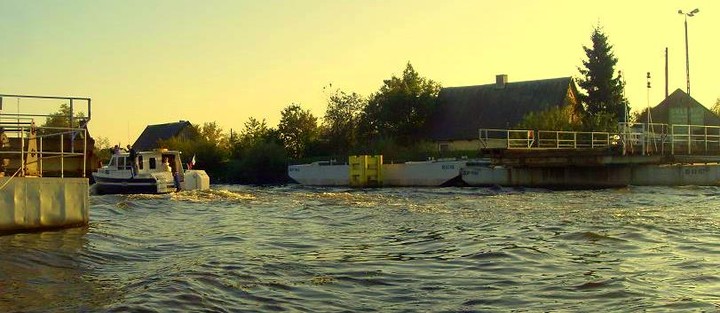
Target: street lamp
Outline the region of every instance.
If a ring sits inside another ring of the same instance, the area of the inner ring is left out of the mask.
[[[684,15],[685,40],[686,52],[686,69],[687,89],[687,94],[690,95],[690,84],[689,63],[688,40],[687,21],[687,17],[692,17],[699,12],[698,8],[695,9],[687,13],[683,12],[682,10],[678,10],[678,13]]]

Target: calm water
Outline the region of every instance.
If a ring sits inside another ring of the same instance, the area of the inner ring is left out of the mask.
[[[216,312],[257,311],[354,312],[563,311],[720,311],[720,188],[632,188],[615,190],[554,192],[539,190],[464,188],[358,190],[290,187],[213,186],[214,191],[155,196],[91,196],[91,223],[88,228],[0,237],[0,312],[46,312],[197,311]]]

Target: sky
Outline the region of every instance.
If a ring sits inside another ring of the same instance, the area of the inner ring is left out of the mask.
[[[329,91],[326,86],[367,96],[381,88],[384,79],[400,75],[409,61],[418,73],[446,87],[491,84],[497,74],[507,74],[510,82],[572,76],[577,78],[594,27],[600,25],[608,38],[626,82],[626,95],[635,111],[662,101],[665,91],[665,47],[669,50],[669,90],[686,89],[684,17],[677,12],[700,8],[700,13],[688,19],[691,96],[709,108],[720,98],[720,43],[716,37],[720,26],[720,1],[611,1],[511,0],[504,1],[346,0],[126,0],[120,1],[98,0],[0,0],[0,94],[17,94],[92,97],[91,135],[124,145],[134,142],[147,125],[187,120],[194,124],[216,122],[225,132],[242,130],[248,118],[265,119],[270,127],[277,127],[283,108],[297,103],[318,117],[324,116]],[[36,105],[31,101],[6,99],[5,112],[10,113]],[[651,72],[651,89],[646,88],[646,73]]]

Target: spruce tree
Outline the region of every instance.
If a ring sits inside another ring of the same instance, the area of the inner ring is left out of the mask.
[[[615,66],[618,60],[614,55],[612,51],[613,46],[608,43],[608,38],[603,32],[601,26],[596,26],[593,31],[591,38],[593,47],[590,48],[583,46],[588,60],[583,61],[584,68],[577,67],[582,76],[578,81],[578,85],[588,94],[580,94],[579,98],[582,102],[589,116],[585,117],[587,121],[596,121],[603,116],[607,116],[614,123],[625,121],[625,113],[629,111],[628,104],[623,94],[624,84],[619,73],[615,75]],[[598,126],[597,123],[592,122],[588,123]]]

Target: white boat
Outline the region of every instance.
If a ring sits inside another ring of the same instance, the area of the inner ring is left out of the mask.
[[[468,160],[446,159],[439,159],[437,160],[419,161],[391,164],[383,164],[383,173],[384,177],[383,186],[394,186],[401,187],[408,186],[433,187],[451,185],[459,182],[460,171],[466,164]]]
[[[403,186],[432,187],[448,185],[459,181],[460,171],[466,164],[468,160],[448,159],[434,160],[388,164],[382,164],[382,186]],[[288,166],[288,176],[301,185],[319,186],[350,186],[350,166],[346,164],[337,164],[333,162],[321,161],[308,164],[292,165]]]
[[[115,194],[120,193],[124,194],[145,193],[154,194],[167,193],[182,190],[204,190],[209,189],[209,178],[204,170],[184,170],[179,151],[163,149],[158,149],[150,151],[142,151],[137,153],[138,170],[134,173],[128,152],[113,155],[107,165],[103,166],[93,173],[95,184],[94,190],[99,194]]]
[[[350,176],[349,172],[350,168],[348,164],[335,164],[329,161],[320,161],[307,164],[292,165],[288,166],[288,176],[298,183],[303,185],[318,186],[348,186],[350,182]]]

